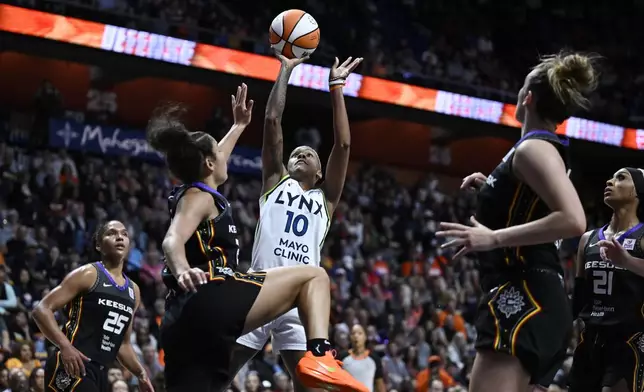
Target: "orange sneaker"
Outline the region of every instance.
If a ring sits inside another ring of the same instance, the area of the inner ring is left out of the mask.
[[[341,363],[334,358],[330,351],[327,351],[325,355],[321,357],[316,357],[309,350],[298,364],[296,370],[297,375],[303,385],[309,388],[317,388],[330,391],[343,392],[369,392],[369,389],[355,379],[346,371],[341,367]]]

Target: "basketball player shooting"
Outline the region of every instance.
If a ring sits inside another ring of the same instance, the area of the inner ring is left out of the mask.
[[[348,76],[361,62],[363,58],[348,58],[341,65],[337,57],[328,75],[333,112],[334,144],[327,164],[325,180],[322,184],[322,166],[317,152],[309,146],[300,146],[294,149],[289,156],[287,166],[283,165],[283,137],[281,121],[285,106],[288,81],[293,69],[308,58],[289,59],[280,54],[276,54],[281,63],[280,72],[269,97],[266,112],[262,153],[263,164],[262,169],[263,178],[262,195],[260,199],[260,215],[252,255],[252,270],[256,271],[291,265],[320,265],[321,248],[330,224],[331,217],[340,199],[345,182],[350,150],[350,127],[342,89]],[[306,390],[295,376],[296,365],[308,350],[321,355],[332,348],[327,340],[314,347],[307,347],[307,339],[297,309],[293,309],[274,321],[239,338],[231,362],[231,374],[236,374],[240,368],[263,348],[271,334],[273,338],[273,349],[279,351],[294,382],[296,392]]]

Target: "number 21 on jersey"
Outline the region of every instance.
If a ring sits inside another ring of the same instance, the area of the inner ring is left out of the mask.
[[[600,295],[611,295],[613,287],[613,279],[614,271],[599,270],[595,270],[593,273],[593,293]]]

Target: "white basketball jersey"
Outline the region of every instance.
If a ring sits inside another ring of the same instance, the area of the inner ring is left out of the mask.
[[[252,270],[257,271],[281,266],[306,265],[320,266],[321,248],[330,224],[330,220],[323,191],[319,189],[303,190],[298,182],[287,175],[279,181],[277,185],[260,198],[260,216],[256,229],[252,257]]]

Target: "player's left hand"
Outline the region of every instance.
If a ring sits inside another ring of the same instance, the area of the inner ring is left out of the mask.
[[[440,224],[441,231],[436,232],[436,236],[441,238],[452,237],[456,238],[442,245],[441,248],[458,247],[463,246],[452,258],[455,259],[474,251],[486,251],[496,248],[498,242],[494,231],[481,224],[472,216],[470,220],[473,226],[468,226],[456,223],[442,222]]]
[[[339,65],[339,60],[336,56],[334,63],[331,68],[329,76],[329,81],[337,80],[340,79],[345,80],[357,67],[363,60],[363,58],[357,58],[352,61],[352,57],[347,58],[343,63]]]
[[[600,247],[600,255],[603,261],[610,261],[614,265],[619,267],[626,268],[626,264],[627,264],[630,257],[629,253],[625,250],[617,238],[614,237],[610,240],[603,240],[599,241],[597,245]]]
[[[233,112],[234,121],[235,125],[243,126],[247,126],[251,121],[252,113],[254,102],[252,99],[247,102],[247,86],[244,82],[237,89],[236,95],[231,95],[232,106]]]
[[[139,391],[142,392],[154,392],[154,389],[150,380],[147,376],[147,375],[144,377],[139,377],[138,382],[139,380]]]

